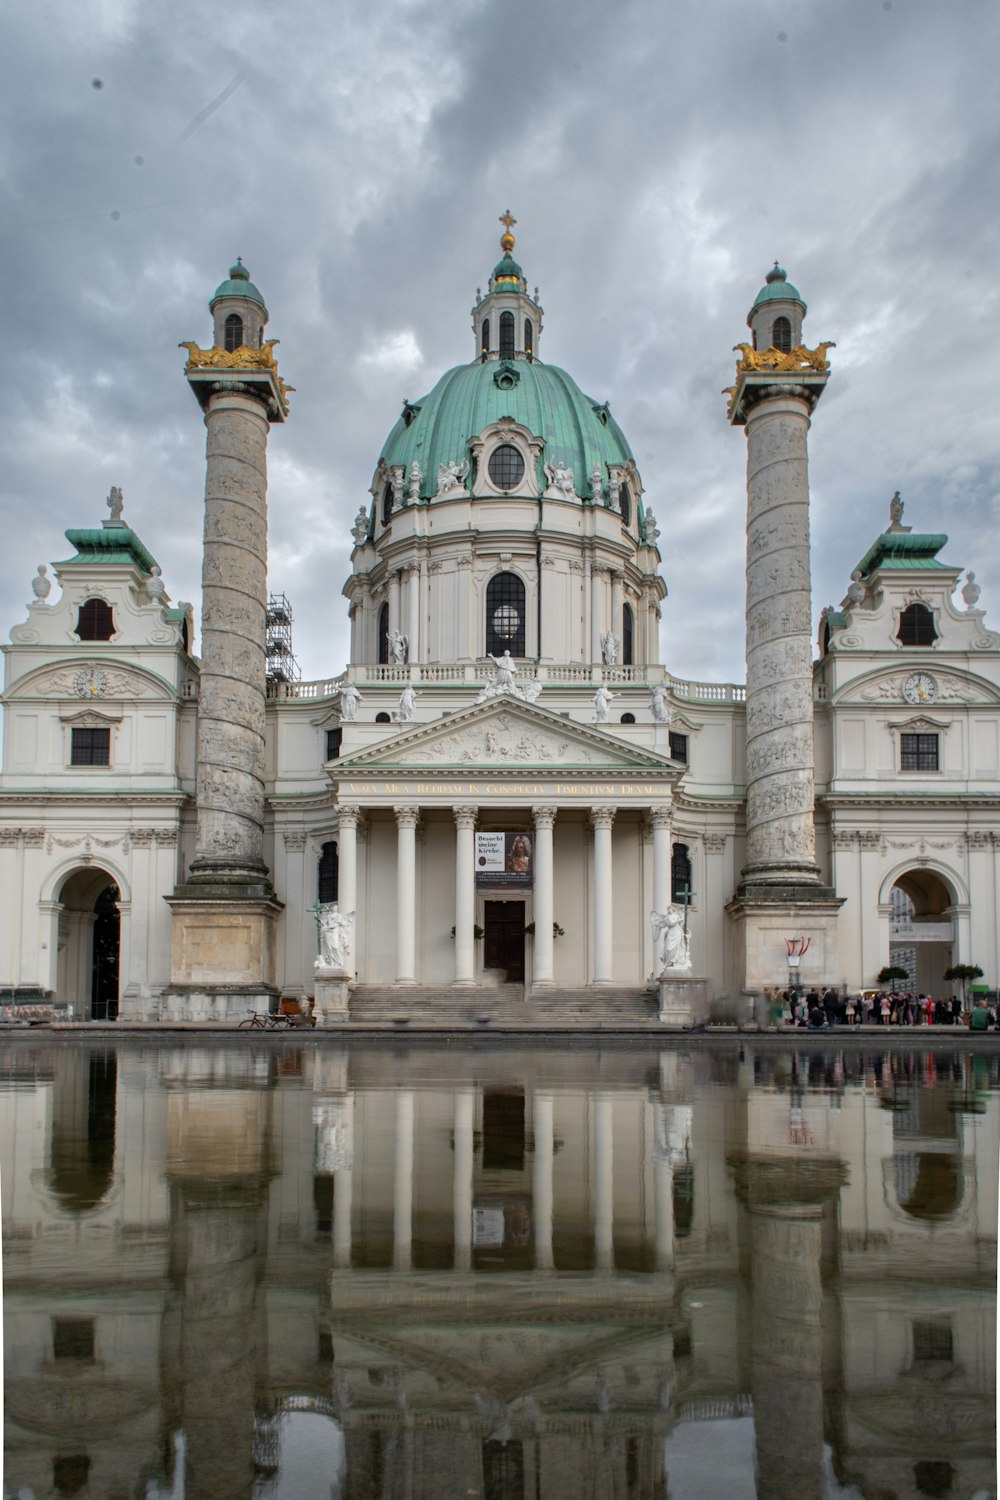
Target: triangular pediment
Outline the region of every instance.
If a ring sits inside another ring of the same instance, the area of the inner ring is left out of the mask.
[[[672,760],[644,747],[627,744],[596,726],[583,725],[541,707],[506,695],[422,725],[400,726],[396,735],[372,747],[341,758],[330,772],[336,775],[343,771],[405,770],[463,769],[507,767],[535,771],[576,768],[621,772],[681,772]]]

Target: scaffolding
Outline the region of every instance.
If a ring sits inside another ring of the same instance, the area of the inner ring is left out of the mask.
[[[271,594],[268,598],[266,617],[266,678],[268,683],[286,683],[298,681],[301,676],[301,670],[292,650],[292,609],[285,594]]]

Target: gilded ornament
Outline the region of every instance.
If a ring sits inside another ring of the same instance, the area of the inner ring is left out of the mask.
[[[737,375],[750,372],[784,372],[806,370],[825,372],[830,368],[825,352],[836,344],[832,341],[825,341],[814,350],[799,345],[789,351],[781,351],[773,346],[763,351],[758,351],[745,342],[734,346],[734,352],[739,352],[741,357],[737,364]]]

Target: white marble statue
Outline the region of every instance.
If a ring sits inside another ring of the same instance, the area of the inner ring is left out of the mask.
[[[567,496],[572,496],[574,492],[574,478],[572,468],[557,462],[554,466],[546,463],[544,471],[550,487]]]
[[[662,937],[661,960],[661,973],[683,971],[689,971],[691,967],[690,944],[690,933],[684,931],[684,915],[681,907],[671,903],[665,913],[651,912],[654,952]]]
[[[609,499],[611,508],[616,511],[620,511],[621,470],[616,467],[609,468]]]
[[[31,582],[32,590],[36,601],[44,602],[51,592],[52,584],[47,575],[46,564],[38,565],[37,573]]]
[[[464,484],[468,471],[468,461],[464,460],[461,465],[450,459],[447,463],[438,466],[438,492],[441,493]]]
[[[851,582],[847,589],[847,598],[851,606],[856,607],[862,603],[866,592],[861,573],[859,569],[855,569],[851,575]]]
[[[972,570],[967,575],[967,580],[961,591],[962,597],[968,610],[974,609],[977,604],[981,594],[981,588],[975,580],[975,574]]]
[[[889,506],[890,529],[900,528],[904,510],[904,503],[901,499],[899,491],[895,491],[891,499]]]
[[[147,596],[156,603],[162,604],[166,603],[166,592],[160,567],[154,564],[145,585]]]
[[[609,630],[602,635],[600,640],[602,657],[605,665],[612,666],[617,665],[620,644],[613,632]]]
[[[409,473],[409,498],[411,503],[415,504],[419,503],[420,497],[420,488],[422,480],[422,474],[418,461],[414,460],[411,465]]]
[[[106,501],[110,511],[110,524],[115,525],[124,524],[122,520],[123,506],[123,493],[119,487],[112,487]]]
[[[319,907],[319,923],[320,953],[315,962],[315,968],[346,970],[350,956],[354,913],[341,913],[337,903],[325,903]]]
[[[403,466],[392,466],[390,471],[394,510],[402,508],[404,503],[403,495],[405,470]]]
[[[660,530],[656,522],[654,514],[650,508],[645,511],[645,536],[647,545],[653,546],[657,545],[660,534]]]
[[[597,690],[593,698],[594,710],[594,722],[599,723],[608,723],[609,709],[611,701],[618,695],[611,692],[603,683]]]
[[[389,655],[394,663],[401,665],[406,663],[408,654],[408,638],[403,632],[390,632],[388,639]]]
[[[664,685],[658,684],[650,688],[650,707],[654,722],[661,724],[668,724],[672,722],[672,713],[667,701],[667,691]]]
[[[596,462],[590,476],[590,483],[592,500],[595,505],[603,503],[603,477],[600,464]]]
[[[369,522],[368,511],[363,504],[358,512],[351,530],[355,543],[360,546],[366,542],[368,534]]]
[[[541,694],[543,687],[542,681],[536,676],[532,681],[521,689],[521,697],[527,702],[534,703]]]
[[[401,694],[396,707],[393,711],[393,722],[398,723],[404,723],[412,721],[414,714],[416,699],[418,695],[412,686],[408,684]]]
[[[487,653],[494,665],[495,676],[494,693],[499,694],[514,691],[517,668],[510,654],[509,648],[505,650],[499,659],[491,653]]]
[[[343,683],[338,690],[340,702],[340,716],[342,722],[351,723],[356,722],[358,705],[362,700],[362,696],[354,684],[348,681]]]

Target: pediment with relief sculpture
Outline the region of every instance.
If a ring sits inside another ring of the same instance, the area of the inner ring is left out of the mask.
[[[396,734],[365,750],[342,757],[331,771],[385,768],[402,769],[528,767],[535,769],[579,767],[627,771],[675,770],[668,758],[654,751],[620,741],[600,729],[566,719],[539,706],[526,704],[511,697],[502,697],[429,723],[400,726]]]

